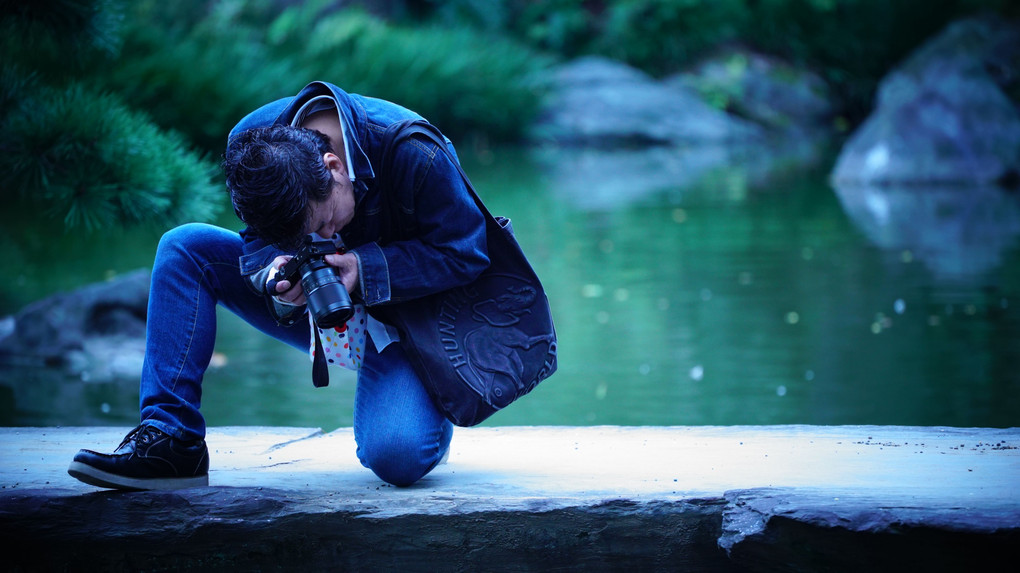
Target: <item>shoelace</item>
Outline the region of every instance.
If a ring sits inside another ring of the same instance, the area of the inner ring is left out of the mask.
[[[141,426],[134,429],[126,436],[118,448],[118,449],[131,441],[135,441],[142,444],[148,444],[161,432],[150,426]]]

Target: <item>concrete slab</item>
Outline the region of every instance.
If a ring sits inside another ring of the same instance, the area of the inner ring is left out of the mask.
[[[113,449],[129,428],[0,428],[0,535],[44,552],[46,565],[63,569],[71,555],[96,560],[106,569],[164,568],[200,569],[215,566],[321,567],[363,569],[398,567],[404,570],[526,570],[530,569],[609,570],[622,566],[694,570],[898,569],[926,564],[929,571],[994,561],[1020,540],[1020,429],[986,429],[849,426],[744,427],[512,427],[456,429],[449,462],[409,489],[388,486],[358,464],[352,430],[242,427],[210,428],[208,438],[211,458],[210,487],[172,492],[108,492],[78,482],[66,474],[67,465],[78,448]]]

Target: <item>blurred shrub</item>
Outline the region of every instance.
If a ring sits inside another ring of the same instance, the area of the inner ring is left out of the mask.
[[[397,27],[359,10],[346,10],[317,16],[313,10],[292,8],[286,11],[270,29],[270,41],[287,53],[296,53],[308,77],[330,81],[349,91],[384,98],[418,111],[445,130],[452,133],[482,132],[492,137],[508,140],[518,136],[536,111],[539,97],[531,81],[534,73],[548,63],[548,59],[503,36],[486,34],[467,27],[441,28],[437,26]]]
[[[115,65],[93,70],[94,76],[110,90],[118,93],[134,107],[146,110],[159,125],[182,132],[199,147],[218,157],[222,153],[228,131],[239,119],[259,105],[297,91],[290,85],[294,66],[290,60],[273,58],[265,42],[266,21],[259,26],[245,19],[253,17],[250,11],[264,3],[256,2],[247,7],[231,1],[216,2],[188,0],[177,3],[137,0],[126,7],[122,53]]]
[[[262,104],[294,93],[311,80],[333,81],[348,91],[386,98],[422,113],[452,135],[475,133],[508,140],[519,136],[535,112],[540,95],[530,77],[549,61],[521,43],[468,27],[394,26],[359,9],[340,9],[338,1],[314,0],[298,4],[277,0],[133,0],[42,0],[35,2],[0,0],[0,119],[2,191],[8,203],[17,200],[39,212],[62,219],[67,226],[94,228],[148,221],[168,225],[190,220],[209,220],[225,205],[214,158],[221,155],[227,132],[241,117]],[[205,152],[204,156],[189,149],[192,144]]]
[[[922,43],[938,33],[952,20],[985,10],[1007,11],[1009,3],[1001,0],[897,0],[891,3],[862,0],[746,0],[751,8],[752,17],[743,35],[749,43],[764,50],[816,68],[843,98],[847,114],[855,122],[860,120],[872,109],[874,93],[881,78]]]
[[[112,225],[151,222],[167,225],[186,220],[210,220],[216,213],[223,191],[210,183],[215,165],[200,160],[176,133],[159,130],[144,114],[129,109],[113,95],[96,93],[76,82],[59,88],[39,87],[19,99],[20,104],[2,125],[3,141],[18,141],[19,145],[0,155],[0,170],[7,180],[6,189],[18,191],[23,197],[39,201],[45,212],[64,221],[68,226],[98,229]]]
[[[546,59],[515,41],[491,37],[471,28],[397,27],[359,9],[335,9],[330,1],[312,1],[277,10],[270,0],[250,2],[189,0],[186,13],[165,13],[163,1],[141,0],[134,2],[127,13],[123,55],[115,68],[102,74],[107,85],[133,104],[149,110],[159,124],[181,130],[204,148],[221,153],[227,131],[248,112],[267,101],[291,95],[312,80],[327,80],[350,92],[388,99],[421,113],[450,134],[483,133],[493,138],[512,139],[520,134],[537,107],[539,95],[530,82],[531,74],[545,65]]]
[[[86,71],[101,62],[107,65],[118,52],[116,6],[101,0],[52,0],[48,2],[0,4],[0,136],[0,192],[6,205],[26,208],[28,217],[61,221],[65,229],[94,229],[138,223],[170,225],[190,220],[211,220],[223,206],[222,187],[212,183],[216,164],[191,151],[181,135],[158,128],[146,114],[131,109],[118,96],[99,90]]]
[[[1019,10],[1010,0],[897,0],[893,2],[870,0],[551,0],[536,2],[523,0],[445,0],[425,3],[427,16],[448,24],[465,21],[481,29],[510,34],[536,47],[567,57],[597,53],[623,61],[658,76],[680,71],[722,44],[739,43],[817,70],[843,98],[848,114],[857,120],[870,109],[877,81],[912,50],[956,18],[987,9],[1014,16]],[[418,5],[422,2],[406,0],[405,4]]]

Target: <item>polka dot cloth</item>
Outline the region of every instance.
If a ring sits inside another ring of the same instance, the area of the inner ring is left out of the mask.
[[[353,370],[357,370],[361,368],[366,342],[366,312],[363,305],[354,305],[354,314],[347,323],[336,328],[326,329],[318,328],[309,318],[313,335],[319,335],[328,364]],[[309,351],[311,361],[315,356],[314,338]]]

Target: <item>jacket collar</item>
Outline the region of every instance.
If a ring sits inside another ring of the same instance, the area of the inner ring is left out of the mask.
[[[367,114],[363,107],[346,92],[340,88],[327,82],[315,81],[307,85],[298,93],[277,118],[275,123],[290,124],[295,115],[304,103],[316,96],[325,95],[333,98],[342,117],[342,126],[345,132],[348,151],[352,165],[347,166],[354,174],[356,180],[374,179],[374,172],[371,164],[363,148],[364,138],[367,131]]]

